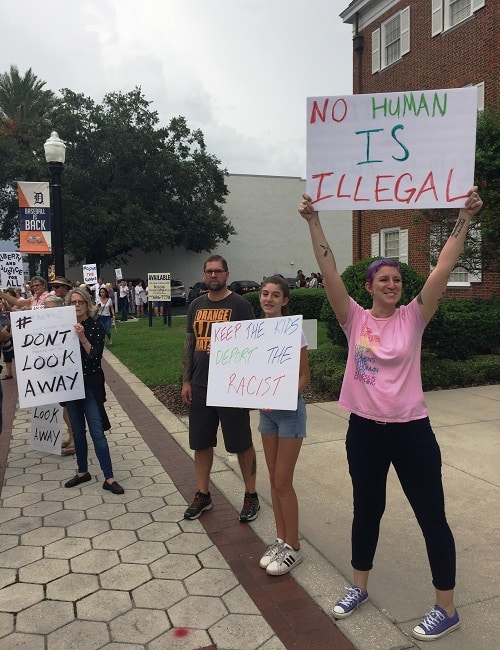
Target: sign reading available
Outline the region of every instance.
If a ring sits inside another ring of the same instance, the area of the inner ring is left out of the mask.
[[[477,109],[477,89],[473,87],[456,89],[364,95],[307,98],[307,176],[306,189],[318,210],[415,209],[464,207],[467,192],[474,183],[475,142]]]

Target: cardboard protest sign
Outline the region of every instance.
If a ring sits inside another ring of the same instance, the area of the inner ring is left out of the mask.
[[[170,273],[148,273],[148,301],[171,301],[171,280]]]
[[[92,286],[96,284],[98,280],[97,271],[97,264],[84,264],[83,267],[83,283],[89,286]]]
[[[39,406],[32,409],[31,434],[31,448],[38,451],[61,455],[61,430],[63,418],[63,408],[57,404],[49,404],[44,406]]]
[[[312,97],[307,99],[307,176],[306,189],[318,210],[415,209],[463,207],[467,192],[474,183],[475,142],[477,109],[477,90],[474,86],[456,89],[327,97]]]
[[[2,288],[15,287],[22,287],[24,282],[24,271],[22,258],[22,254],[18,252],[4,252],[0,254],[0,285]]]
[[[215,323],[211,327],[211,333],[207,404],[219,406],[251,408],[266,408],[286,410],[296,410],[297,406],[301,335],[302,331],[302,316],[285,316],[276,318]]]
[[[43,405],[85,398],[79,340],[74,328],[76,313],[74,307],[60,307],[58,308],[11,312],[11,326],[15,352],[19,403],[21,408]]]

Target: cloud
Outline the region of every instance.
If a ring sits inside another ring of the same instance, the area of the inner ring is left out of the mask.
[[[344,7],[330,0],[248,0],[208,2],[204,0],[133,0],[81,0],[77,2],[18,0],[15,10],[3,13],[3,37],[0,72],[7,71],[15,63],[23,73],[28,67],[54,91],[66,87],[100,101],[107,91],[128,91],[139,85],[164,124],[173,116],[184,115],[192,128],[199,128],[204,132],[208,148],[230,172],[300,176],[305,174],[305,108],[307,95],[350,94],[352,86],[350,25],[343,25],[337,13]]]

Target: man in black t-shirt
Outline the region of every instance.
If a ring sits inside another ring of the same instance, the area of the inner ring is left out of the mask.
[[[195,451],[195,465],[197,489],[193,502],[184,513],[184,519],[197,519],[203,512],[213,507],[209,489],[210,474],[213,461],[213,450],[217,443],[217,431],[220,422],[226,450],[237,455],[245,486],[244,504],[240,514],[240,522],[252,521],[257,517],[260,506],[256,490],[256,457],[252,439],[248,409],[206,406],[211,328],[212,323],[253,319],[254,315],[250,303],[240,296],[228,290],[226,285],[229,274],[226,260],[218,255],[213,255],[206,260],[204,267],[204,280],[209,292],[200,296],[190,304],[187,319],[187,332],[183,356],[183,374],[182,401],[189,406],[189,434],[190,448]]]

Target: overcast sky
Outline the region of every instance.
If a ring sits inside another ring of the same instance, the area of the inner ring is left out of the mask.
[[[101,101],[107,91],[127,92],[138,85],[166,125],[172,116],[184,115],[190,128],[200,128],[205,135],[207,147],[230,173],[305,176],[305,109],[307,96],[348,94],[352,93],[352,59],[351,26],[342,23],[339,13],[348,6],[349,0],[21,0],[15,3],[0,0],[1,29],[0,52],[0,72],[7,72],[12,64],[17,65],[22,74],[29,68],[55,92],[66,87]]]

